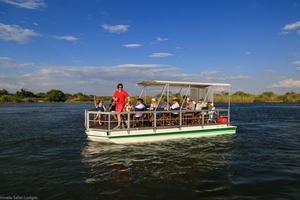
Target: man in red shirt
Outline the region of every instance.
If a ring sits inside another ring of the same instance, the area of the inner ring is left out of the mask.
[[[121,83],[119,83],[117,87],[117,89],[114,94],[113,98],[116,103],[116,112],[122,112],[125,105],[125,100],[130,101],[130,98],[128,94],[124,89],[123,91],[123,84]],[[114,128],[116,129],[121,127],[121,114],[117,114],[118,121],[118,125]]]

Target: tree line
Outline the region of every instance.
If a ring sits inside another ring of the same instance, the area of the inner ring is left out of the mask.
[[[0,103],[4,103],[31,102],[92,102],[94,95],[90,95],[84,94],[80,92],[74,94],[64,93],[63,91],[56,89],[52,89],[46,92],[34,93],[28,90],[24,89],[19,90],[14,93],[10,93],[4,89],[0,89]],[[300,103],[300,93],[292,92],[288,92],[284,94],[280,95],[273,92],[264,92],[258,95],[247,93],[242,91],[238,91],[230,95],[231,102],[236,103],[244,103],[267,102],[271,102],[294,103]],[[228,93],[214,94],[214,101],[217,103],[224,103],[228,102]],[[112,96],[101,96],[100,99],[107,102],[111,100]],[[138,97],[132,96],[133,100]],[[151,97],[147,97],[150,102]]]
[[[6,103],[10,102],[14,103],[19,102],[89,102],[93,101],[93,95],[90,95],[84,94],[80,92],[74,94],[64,93],[63,91],[56,89],[52,89],[46,92],[44,92],[34,93],[30,91],[25,89],[21,89],[17,91],[14,93],[10,93],[6,90],[1,88],[0,93],[0,103]],[[108,100],[112,97],[103,97],[103,100]]]
[[[284,94],[280,95],[273,92],[263,92],[260,94],[255,95],[241,91],[238,91],[231,95],[230,96],[230,101],[234,103],[258,103],[262,102],[269,103],[267,102],[291,103],[300,103],[300,93],[292,92],[288,92]],[[228,93],[222,93],[220,94],[215,94],[214,97],[215,102],[223,103],[228,102]]]

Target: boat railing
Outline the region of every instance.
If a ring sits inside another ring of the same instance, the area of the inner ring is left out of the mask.
[[[100,112],[93,110],[85,110],[85,125],[87,129],[95,129],[108,132],[109,133],[113,131],[120,131],[127,130],[129,135],[130,130],[139,130],[169,128],[178,128],[194,126],[204,126],[220,124],[224,124],[228,126],[230,122],[228,114],[228,109],[216,109],[214,110],[180,110],[158,111],[146,111],[124,112],[116,113],[118,112]],[[121,127],[117,129],[115,127],[118,125],[117,114],[121,114]]]

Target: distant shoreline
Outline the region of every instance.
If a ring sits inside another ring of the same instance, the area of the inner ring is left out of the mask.
[[[78,103],[93,103],[94,95],[88,95],[80,92],[73,94],[64,93],[63,91],[55,89],[50,90],[44,93],[42,92],[36,93],[23,89],[20,90],[15,93],[10,93],[4,89],[0,90],[0,103],[37,103],[35,102],[44,103],[55,102]],[[233,103],[300,103],[300,93],[292,92],[288,92],[282,95],[271,92],[264,92],[260,94],[256,95],[239,91],[238,91],[230,95],[230,102]],[[214,103],[228,103],[229,98],[228,93],[224,93],[214,94]],[[107,102],[111,101],[112,97],[113,96],[101,96],[96,99],[100,100]],[[180,99],[182,99],[180,94],[176,93],[177,94],[171,94],[171,96],[175,96]],[[152,96],[147,96],[146,101],[150,103]],[[131,96],[133,103],[137,98],[137,96]],[[156,98],[160,98],[157,95]]]

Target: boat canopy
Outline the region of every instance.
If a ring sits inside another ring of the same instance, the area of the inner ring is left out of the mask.
[[[166,85],[178,87],[186,87],[201,88],[205,88],[211,86],[229,87],[230,85],[231,84],[223,83],[213,83],[195,82],[191,82],[173,81],[169,81],[151,80],[146,80],[148,81],[143,81],[138,83],[138,85],[143,86],[164,86]]]

